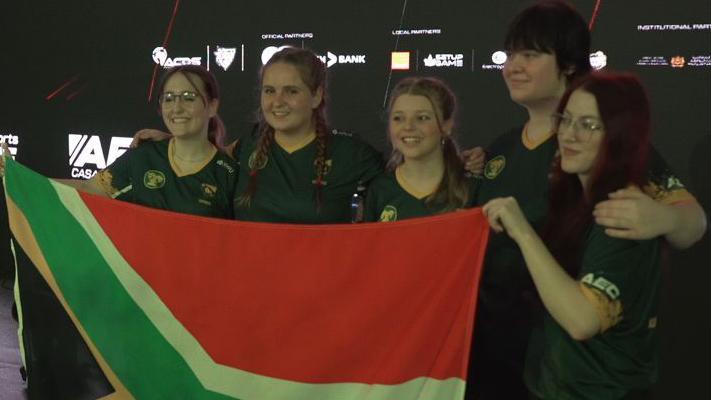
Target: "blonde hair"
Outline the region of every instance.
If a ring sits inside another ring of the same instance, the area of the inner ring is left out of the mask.
[[[427,205],[446,204],[441,212],[448,212],[466,206],[470,199],[470,187],[465,175],[464,166],[459,153],[458,146],[449,133],[443,137],[443,154],[445,166],[444,175],[436,191],[424,199]],[[388,115],[392,111],[392,107],[397,98],[403,94],[422,96],[428,99],[433,108],[438,126],[443,132],[445,122],[453,121],[456,109],[456,98],[452,91],[444,81],[431,77],[410,77],[400,80],[393,90],[388,105]],[[403,155],[394,148],[387,163],[387,169],[393,171],[398,166],[404,162]]]

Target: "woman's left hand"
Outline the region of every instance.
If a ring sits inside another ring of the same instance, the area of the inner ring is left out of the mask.
[[[525,235],[533,231],[533,230],[522,211],[515,198],[509,197],[492,199],[483,206],[483,211],[487,218],[492,229],[497,232],[506,231],[511,238],[517,241]]]

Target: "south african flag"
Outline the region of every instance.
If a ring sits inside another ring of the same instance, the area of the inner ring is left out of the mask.
[[[393,223],[315,226],[250,223],[196,217],[153,209],[85,194],[39,175],[7,159],[5,187],[18,276],[16,292],[21,311],[21,337],[27,371],[30,397],[46,399],[116,398],[129,399],[459,399],[463,396],[477,290],[488,227],[479,209]]]

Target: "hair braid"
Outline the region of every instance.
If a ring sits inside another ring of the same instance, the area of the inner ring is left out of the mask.
[[[244,194],[239,197],[237,205],[241,207],[249,207],[256,191],[257,185],[257,179],[258,171],[264,167],[268,161],[268,157],[267,155],[272,145],[274,133],[273,129],[269,125],[263,124],[261,125],[259,133],[258,141],[252,154],[250,154],[248,161],[248,166],[250,169],[248,184]]]
[[[317,113],[315,118],[316,132],[317,150],[314,163],[315,164],[316,178],[313,182],[314,184],[315,195],[317,210],[320,211],[323,201],[322,189],[325,184],[324,177],[326,175],[328,166],[326,165],[328,134],[329,136],[328,127],[321,113]]]
[[[261,73],[262,78],[266,69],[275,63],[284,63],[296,67],[299,71],[303,82],[314,95],[320,89],[322,93],[322,99],[320,103],[313,111],[312,120],[314,124],[317,144],[317,151],[315,156],[314,165],[316,175],[313,181],[317,210],[321,210],[322,200],[322,189],[325,184],[324,177],[328,172],[328,167],[326,163],[329,129],[326,116],[326,68],[322,61],[310,50],[288,47],[274,54],[262,68]],[[268,161],[267,155],[274,140],[274,129],[267,124],[261,109],[256,112],[260,127],[258,142],[255,150],[250,157],[250,175],[248,184],[244,194],[238,200],[238,206],[248,207],[256,191],[258,170],[264,167]]]

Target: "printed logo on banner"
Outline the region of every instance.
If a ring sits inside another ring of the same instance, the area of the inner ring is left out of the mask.
[[[669,62],[666,57],[662,56],[642,56],[636,63],[637,66],[670,66]]]
[[[11,133],[5,133],[0,131],[0,143],[6,143],[8,146],[11,155],[13,159],[15,159],[18,151],[19,143],[19,136]]]
[[[172,58],[168,57],[167,49],[163,47],[155,47],[152,53],[152,58],[155,63],[162,66],[164,68],[170,68],[175,66],[186,65],[202,65],[202,57],[178,57]]]
[[[508,57],[507,53],[503,51],[497,51],[492,54],[492,55],[491,59],[493,63],[497,65],[501,65],[505,63]]]
[[[691,56],[687,63],[688,68],[689,67],[711,67],[711,55],[694,55],[696,56]]]
[[[419,28],[414,29],[393,29],[390,33],[394,36],[407,36],[411,35],[416,36],[439,35],[443,33],[441,28],[425,28],[427,29]]]
[[[423,61],[424,66],[428,68],[439,68],[448,67],[459,68],[463,68],[464,64],[464,54],[460,53],[456,53],[454,54],[433,54],[429,54]]]
[[[68,134],[70,174],[72,178],[79,178],[88,179],[94,176],[97,171],[105,168],[110,165],[128,149],[132,140],[132,137],[111,137],[108,153],[105,157],[104,152],[101,142],[100,136],[94,135]]]
[[[410,70],[410,51],[395,51],[391,53],[391,70]]]
[[[265,40],[282,39],[313,39],[315,35],[311,32],[304,32],[302,33],[296,32],[294,33],[269,33],[261,35],[261,39]]]
[[[234,60],[237,50],[236,48],[232,48],[217,46],[215,51],[213,53],[215,57],[215,61],[225,72],[230,66]]]
[[[487,70],[502,70],[506,61],[508,56],[504,51],[499,50],[492,53],[491,60],[492,64],[482,64],[482,69]]]
[[[318,58],[329,68],[336,64],[366,64],[366,55],[337,55],[329,51],[327,51],[326,55],[318,55]]]
[[[651,24],[637,25],[637,30],[645,32],[664,31],[707,31],[711,30],[711,24],[686,23],[688,24]]]
[[[671,57],[670,62],[671,66],[674,68],[683,68],[685,65],[686,61],[684,57],[678,55],[676,56]]]
[[[271,46],[267,47],[262,51],[261,56],[261,60],[263,65],[264,65],[271,59],[273,55],[282,50],[286,48],[293,47],[295,46],[283,45],[285,46]]]
[[[702,55],[684,56],[677,54],[668,57],[662,56],[643,56],[637,61],[636,65],[641,66],[670,67],[674,69],[678,69],[698,67],[711,67],[711,55]]]
[[[589,58],[591,67],[595,69],[596,70],[600,70],[604,68],[607,64],[607,55],[602,51],[597,51],[595,52],[590,54]]]

